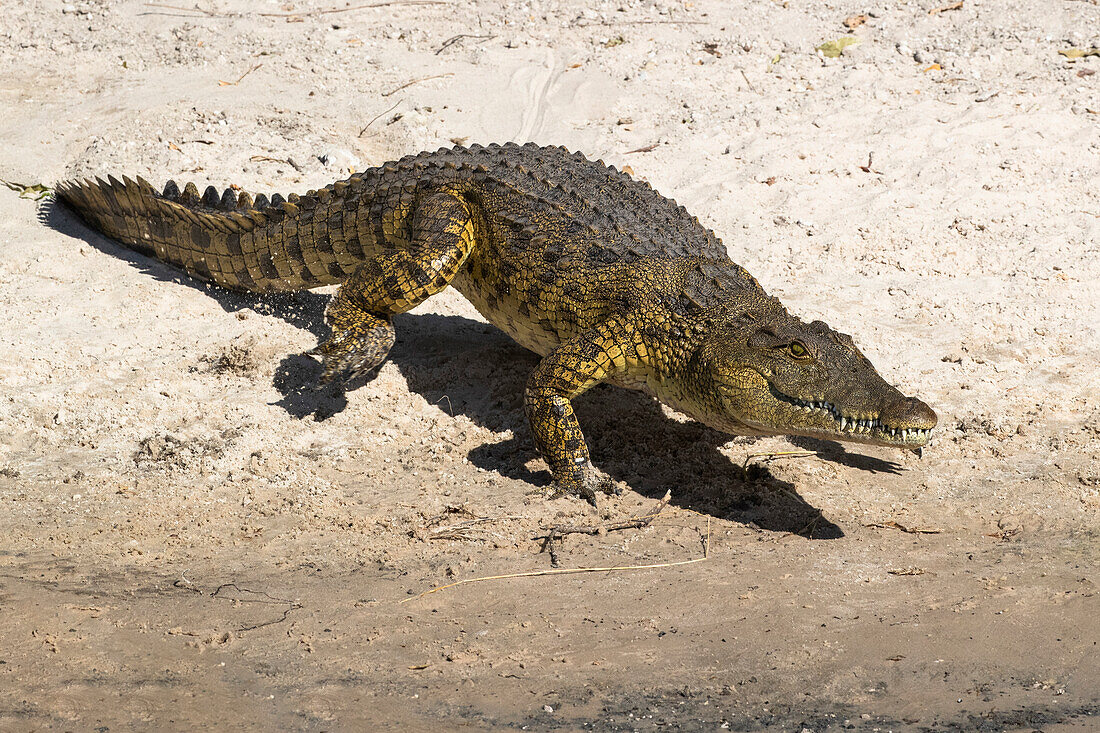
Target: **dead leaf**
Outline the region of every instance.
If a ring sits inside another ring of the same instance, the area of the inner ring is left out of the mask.
[[[942,70],[941,65],[937,63],[933,63],[933,64],[924,69],[923,72],[926,73],[930,71]]]
[[[822,55],[827,58],[836,58],[840,57],[845,48],[859,43],[859,40],[854,36],[843,36],[837,39],[823,43],[818,46],[816,50],[821,51]]]
[[[626,165],[621,168],[621,171],[629,175],[633,176],[635,173],[632,167],[628,165]]]
[[[935,8],[929,11],[928,15],[933,15],[952,10],[957,10],[962,8],[964,4],[963,0],[958,0],[960,1],[951,4]]]
[[[765,179],[764,183],[769,186],[770,186],[774,185],[776,181],[776,176],[772,176]]]
[[[843,21],[843,24],[848,28],[853,30],[867,22],[869,16],[865,14],[859,14],[857,15],[850,16]]]
[[[22,184],[0,179],[0,182],[12,190],[18,192],[20,198],[31,199],[37,201],[42,199],[52,194],[52,189],[42,184]]]
[[[170,142],[168,144],[169,149],[177,151],[178,151],[182,150],[174,143]]]
[[[1071,48],[1067,49],[1062,49],[1057,52],[1068,59],[1075,59],[1090,56],[1100,56],[1100,49],[1094,48],[1088,50],[1084,50],[1077,48]]]
[[[1078,71],[1076,75],[1080,78],[1082,78],[1094,75],[1096,71],[1092,69],[1082,69]]]
[[[604,48],[611,48],[620,45],[624,44],[626,41],[622,35],[619,35],[612,38],[607,39],[603,44]]]
[[[722,52],[718,50],[718,44],[715,42],[705,42],[703,45],[703,50],[707,53],[713,55],[718,58],[722,57]]]

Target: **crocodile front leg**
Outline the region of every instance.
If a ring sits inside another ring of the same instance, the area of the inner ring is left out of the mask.
[[[466,202],[453,193],[444,191],[427,194],[418,202],[412,214],[409,243],[406,248],[390,250],[362,264],[342,286],[326,311],[326,320],[332,330],[332,336],[315,350],[323,356],[322,384],[337,379],[345,380],[358,374],[367,372],[383,363],[396,338],[390,315],[407,311],[446,287],[458,272],[475,245],[474,217]],[[388,231],[386,236],[395,237],[395,232]]]
[[[544,358],[530,377],[525,392],[525,409],[538,451],[548,464],[553,476],[553,487],[550,498],[566,495],[581,496],[594,505],[597,492],[616,493],[612,481],[592,466],[587,445],[571,404],[573,398],[624,369],[632,352],[631,340],[627,338],[626,327],[616,319],[612,319],[586,333],[568,341]]]

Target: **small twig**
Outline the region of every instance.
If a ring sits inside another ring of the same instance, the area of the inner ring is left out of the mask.
[[[539,552],[547,551],[549,555],[552,568],[560,568],[560,563],[558,553],[558,546],[561,542],[553,533],[546,537]]]
[[[286,164],[291,166],[297,171],[301,172],[301,167],[291,158],[282,159],[259,155],[251,156],[250,161],[255,162],[273,162]]]
[[[942,533],[942,529],[924,528],[918,528],[906,526],[892,520],[886,522],[866,524],[864,526],[870,528],[885,528],[896,529],[903,532],[911,534],[937,534]]]
[[[558,549],[565,535],[576,533],[594,535],[614,531],[637,528],[643,528],[649,526],[656,518],[666,508],[672,494],[667,490],[665,495],[650,513],[627,520],[606,525],[594,526],[572,527],[555,526],[550,528],[548,534],[533,537],[534,541],[542,538],[543,542],[539,552],[548,552],[552,568],[559,567]]]
[[[745,472],[750,461],[755,458],[764,458],[766,463],[776,459],[784,457],[793,458],[816,456],[817,454],[812,451],[780,451],[778,452],[772,452],[754,453],[747,456],[742,465],[742,471]]]
[[[709,558],[710,528],[710,522],[708,516],[707,532],[704,542],[704,551],[701,557],[678,561],[638,565],[583,568],[555,568],[547,570],[534,571],[463,579],[452,583],[434,588],[414,596],[400,600],[399,604],[406,603],[440,591],[461,585],[496,580],[555,575],[578,574],[582,573],[628,571],[663,568],[687,565],[705,561]]]
[[[302,605],[296,603],[285,609],[280,618],[275,619],[235,629],[236,633],[240,633],[278,624],[286,621],[290,613],[295,610],[302,608]]]
[[[358,137],[362,137],[368,128],[376,121],[383,116],[392,111],[405,100],[400,100],[386,110],[380,113],[370,120],[359,132]]]
[[[279,618],[236,629],[236,634],[285,622],[290,613],[304,607],[300,602],[287,599],[277,598],[265,592],[242,588],[233,583],[224,583],[210,594],[210,598],[218,598],[220,593],[227,588],[233,588],[239,593],[249,593],[264,596],[264,599],[237,598],[225,599],[240,603],[283,604],[289,605]]]
[[[265,17],[303,17],[347,12],[379,7],[397,5],[408,5],[412,6],[423,5],[444,5],[449,3],[444,0],[387,0],[389,1],[364,4],[342,8],[312,10],[312,11],[277,13],[260,13],[256,14]]]
[[[658,147],[660,143],[658,142],[647,146],[628,151],[623,154],[627,154],[642,153],[652,151]]]
[[[695,20],[669,20],[625,20],[609,22],[578,23],[573,27],[585,27],[602,26],[607,27],[621,25],[705,25],[709,21]]]
[[[533,540],[552,538],[559,539],[570,534],[580,534],[597,535],[603,533],[628,529],[639,529],[647,527],[658,517],[667,506],[671,497],[671,492],[666,491],[665,495],[649,514],[642,515],[626,520],[604,525],[592,526],[555,526],[550,528],[548,534],[532,537]]]
[[[381,93],[381,96],[386,97],[390,96],[397,92],[415,84],[428,80],[453,76],[454,72],[449,72],[442,74],[432,75],[414,79],[391,90]]]
[[[191,8],[167,4],[151,2],[143,4],[147,7],[151,7],[175,10],[187,12],[196,12],[211,17],[229,17],[229,15],[215,11],[202,9],[196,6]]]
[[[759,93],[758,91],[749,79],[746,73],[743,68],[739,70],[744,79],[750,88],[754,93]]]
[[[435,55],[439,55],[444,50],[450,46],[465,38],[471,38],[487,40],[494,38],[495,36],[491,34],[458,34],[448,39],[435,51]]]
[[[187,568],[181,574],[180,578],[172,583],[174,587],[190,591],[202,595],[202,590],[195,586],[191,580],[186,578]]]
[[[219,86],[236,86],[247,76],[256,70],[262,67],[262,63],[253,66],[246,71],[235,81],[230,82],[221,80],[218,81]]]
[[[449,584],[437,587],[415,596],[401,600],[399,603],[405,603],[439,591],[466,584],[494,580],[551,575],[577,574],[582,573],[624,571],[663,568],[697,563],[705,560],[709,557],[705,553],[704,556],[686,560],[671,562],[640,565],[583,568],[557,568],[546,570],[481,577],[465,579]]]
[[[958,0],[958,1],[950,4],[938,7],[928,11],[929,16],[952,10],[957,10],[962,8],[964,4],[963,0]]]
[[[522,519],[524,517],[511,515],[496,517],[479,517],[449,525],[434,528],[429,531],[429,539],[468,539],[461,534],[473,529],[477,525],[490,522],[506,521]]]
[[[448,395],[444,394],[444,395],[434,402],[433,404],[439,404],[442,400],[446,399],[448,406],[448,411],[450,416],[453,417],[454,413],[453,406],[450,399]]]

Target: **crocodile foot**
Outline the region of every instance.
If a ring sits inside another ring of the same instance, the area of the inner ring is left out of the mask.
[[[579,470],[566,477],[557,477],[548,489],[541,492],[550,500],[568,496],[573,496],[584,499],[595,507],[598,492],[610,495],[621,495],[622,487],[608,476],[594,467],[589,463],[582,465]]]
[[[372,314],[349,301],[340,299],[338,295],[325,316],[333,330],[332,336],[308,353],[322,356],[323,368],[320,383],[325,384],[334,381],[345,381],[369,372],[383,363],[395,341],[395,331],[389,319]]]

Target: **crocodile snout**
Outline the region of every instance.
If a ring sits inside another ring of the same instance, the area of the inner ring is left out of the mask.
[[[931,407],[919,399],[911,397],[905,397],[888,405],[882,414],[880,419],[882,423],[894,428],[928,430],[936,426],[939,418]]]

